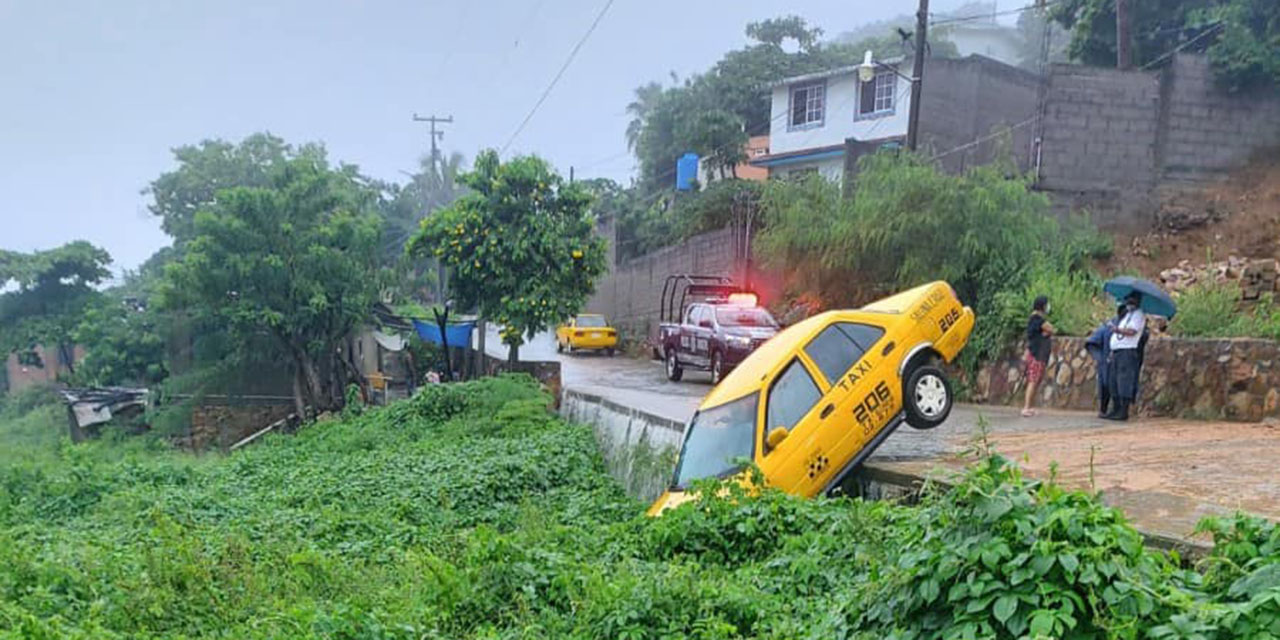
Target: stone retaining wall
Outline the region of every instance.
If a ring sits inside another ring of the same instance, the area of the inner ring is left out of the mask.
[[[1201,339],[1155,338],[1150,341],[1140,381],[1138,409],[1143,415],[1245,421],[1254,421],[1280,417],[1280,342],[1255,339]],[[1038,401],[1042,407],[1076,410],[1096,409],[1096,373],[1093,361],[1084,350],[1084,338],[1054,338],[1052,353]],[[984,368],[976,378],[976,394],[987,402],[1014,405],[1021,403],[1025,387],[1025,373],[1021,357],[1009,355]]]

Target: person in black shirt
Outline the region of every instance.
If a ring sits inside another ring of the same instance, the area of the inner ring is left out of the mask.
[[[1051,337],[1056,329],[1045,319],[1050,307],[1047,297],[1042,295],[1034,300],[1032,313],[1028,321],[1026,333],[1028,347],[1024,358],[1026,369],[1026,389],[1022,417],[1033,417],[1036,413],[1033,408],[1034,398],[1044,374],[1051,352]]]

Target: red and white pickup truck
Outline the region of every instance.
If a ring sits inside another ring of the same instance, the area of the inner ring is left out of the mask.
[[[767,310],[759,306],[756,295],[734,285],[730,279],[724,277],[680,275],[669,276],[664,286],[659,327],[655,351],[664,360],[668,379],[679,381],[687,368],[711,372],[712,384],[717,384],[723,376],[753,351],[779,331],[780,326]]]

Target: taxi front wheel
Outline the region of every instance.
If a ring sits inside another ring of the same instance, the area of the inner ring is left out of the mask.
[[[951,385],[945,374],[935,366],[922,366],[913,370],[908,378],[904,387],[904,405],[907,424],[918,429],[931,429],[943,423],[947,418],[952,408],[953,396]]]

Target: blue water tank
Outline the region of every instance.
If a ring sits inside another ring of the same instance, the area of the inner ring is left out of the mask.
[[[699,163],[699,158],[697,154],[691,152],[687,152],[677,160],[676,167],[676,189],[683,191],[691,190],[693,182],[697,179]]]

